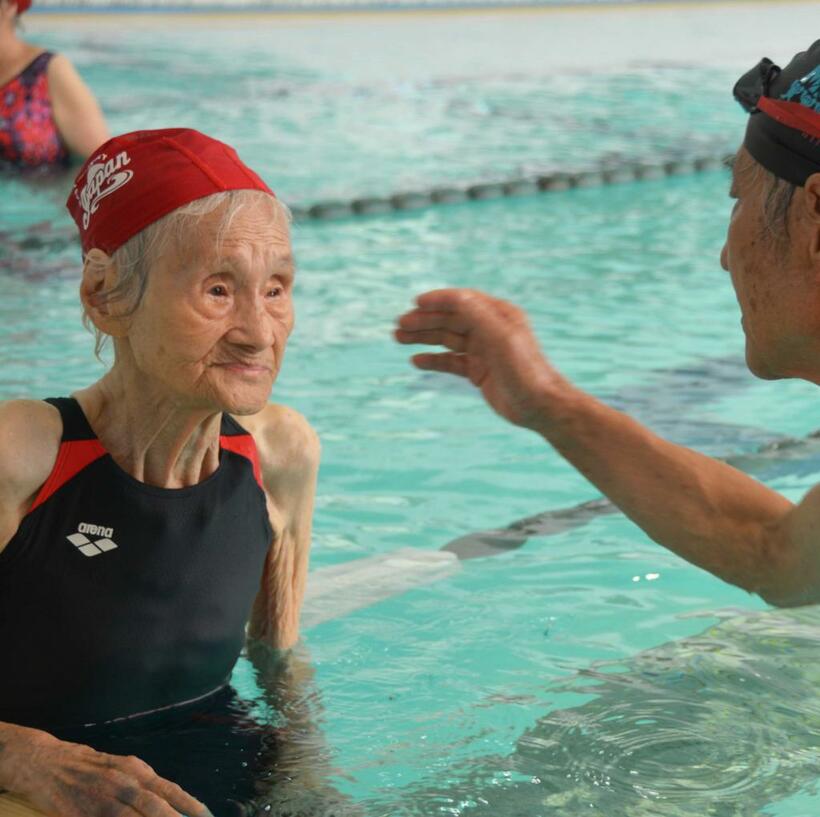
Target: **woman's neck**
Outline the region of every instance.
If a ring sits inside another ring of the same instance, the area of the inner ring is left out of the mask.
[[[30,47],[18,37],[13,24],[4,25],[0,24],[0,69],[6,66],[18,62],[23,58]]]
[[[35,53],[37,49],[18,38],[14,26],[0,26],[0,85],[5,84],[14,78],[26,65]]]
[[[105,448],[119,466],[136,479],[147,484],[165,488],[179,488],[197,484],[215,472],[219,463],[219,443],[221,412],[213,407],[188,405],[160,384],[121,369],[116,366],[94,385],[76,394],[89,422]]]

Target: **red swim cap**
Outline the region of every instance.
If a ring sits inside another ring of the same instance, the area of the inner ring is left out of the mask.
[[[21,15],[31,7],[32,0],[17,0],[17,7],[18,15]]]
[[[133,132],[115,137],[103,144],[85,163],[78,174],[66,204],[80,232],[83,252],[98,248],[110,254],[139,232],[163,216],[188,203],[218,192],[246,189],[262,191],[274,197],[274,194],[258,175],[243,164],[233,148],[195,130],[182,128]]]

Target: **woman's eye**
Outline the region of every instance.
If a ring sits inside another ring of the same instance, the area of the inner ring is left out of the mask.
[[[270,289],[268,293],[269,297],[279,297],[282,295],[283,291],[282,287],[277,286]]]
[[[214,285],[209,289],[209,293],[214,296],[219,297],[224,297],[228,295],[227,288],[223,285]]]

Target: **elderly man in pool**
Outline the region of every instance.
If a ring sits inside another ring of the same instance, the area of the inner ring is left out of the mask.
[[[659,438],[627,416],[599,402],[567,381],[546,361],[520,308],[476,291],[442,290],[419,296],[416,308],[401,317],[395,335],[400,343],[442,345],[449,351],[416,355],[412,360],[419,368],[451,373],[471,380],[496,412],[511,422],[538,433],[656,541],[717,576],[783,607],[820,602],[820,485],[796,504],[727,465]],[[735,201],[721,262],[730,274],[742,312],[748,366],[755,375],[767,379],[797,377],[820,384],[820,40],[781,70],[765,59],[735,85],[735,95],[750,115],[744,143],[735,157],[730,195]]]
[[[52,736],[64,727],[122,719],[208,698],[224,687],[247,635],[276,650],[294,645],[305,583],[319,445],[315,434],[300,414],[268,402],[294,321],[291,294],[294,276],[287,211],[230,147],[194,131],[182,129],[131,133],[106,142],[81,170],[68,204],[80,231],[85,256],[80,299],[99,342],[111,338],[115,355],[113,367],[97,382],[68,398],[45,401],[12,401],[0,406],[0,649],[5,657],[0,683],[0,789],[23,796],[44,813],[61,817],[206,815],[206,807],[135,757],[117,757]]]

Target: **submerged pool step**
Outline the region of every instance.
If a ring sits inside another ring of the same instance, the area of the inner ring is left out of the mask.
[[[383,554],[351,560],[342,564],[316,569],[309,574],[305,599],[301,618],[302,626],[308,628],[370,606],[376,603],[447,577],[461,569],[457,554],[438,550],[431,551],[407,547]]]
[[[652,160],[643,160],[615,165],[607,162],[600,167],[476,183],[461,187],[456,185],[425,190],[400,192],[385,196],[360,197],[349,201],[341,200],[321,201],[309,206],[293,206],[291,210],[295,221],[318,221],[335,220],[359,216],[375,216],[442,205],[506,198],[531,196],[539,193],[560,191],[649,180],[715,170],[726,164],[732,154],[717,154],[682,156],[665,156]]]

